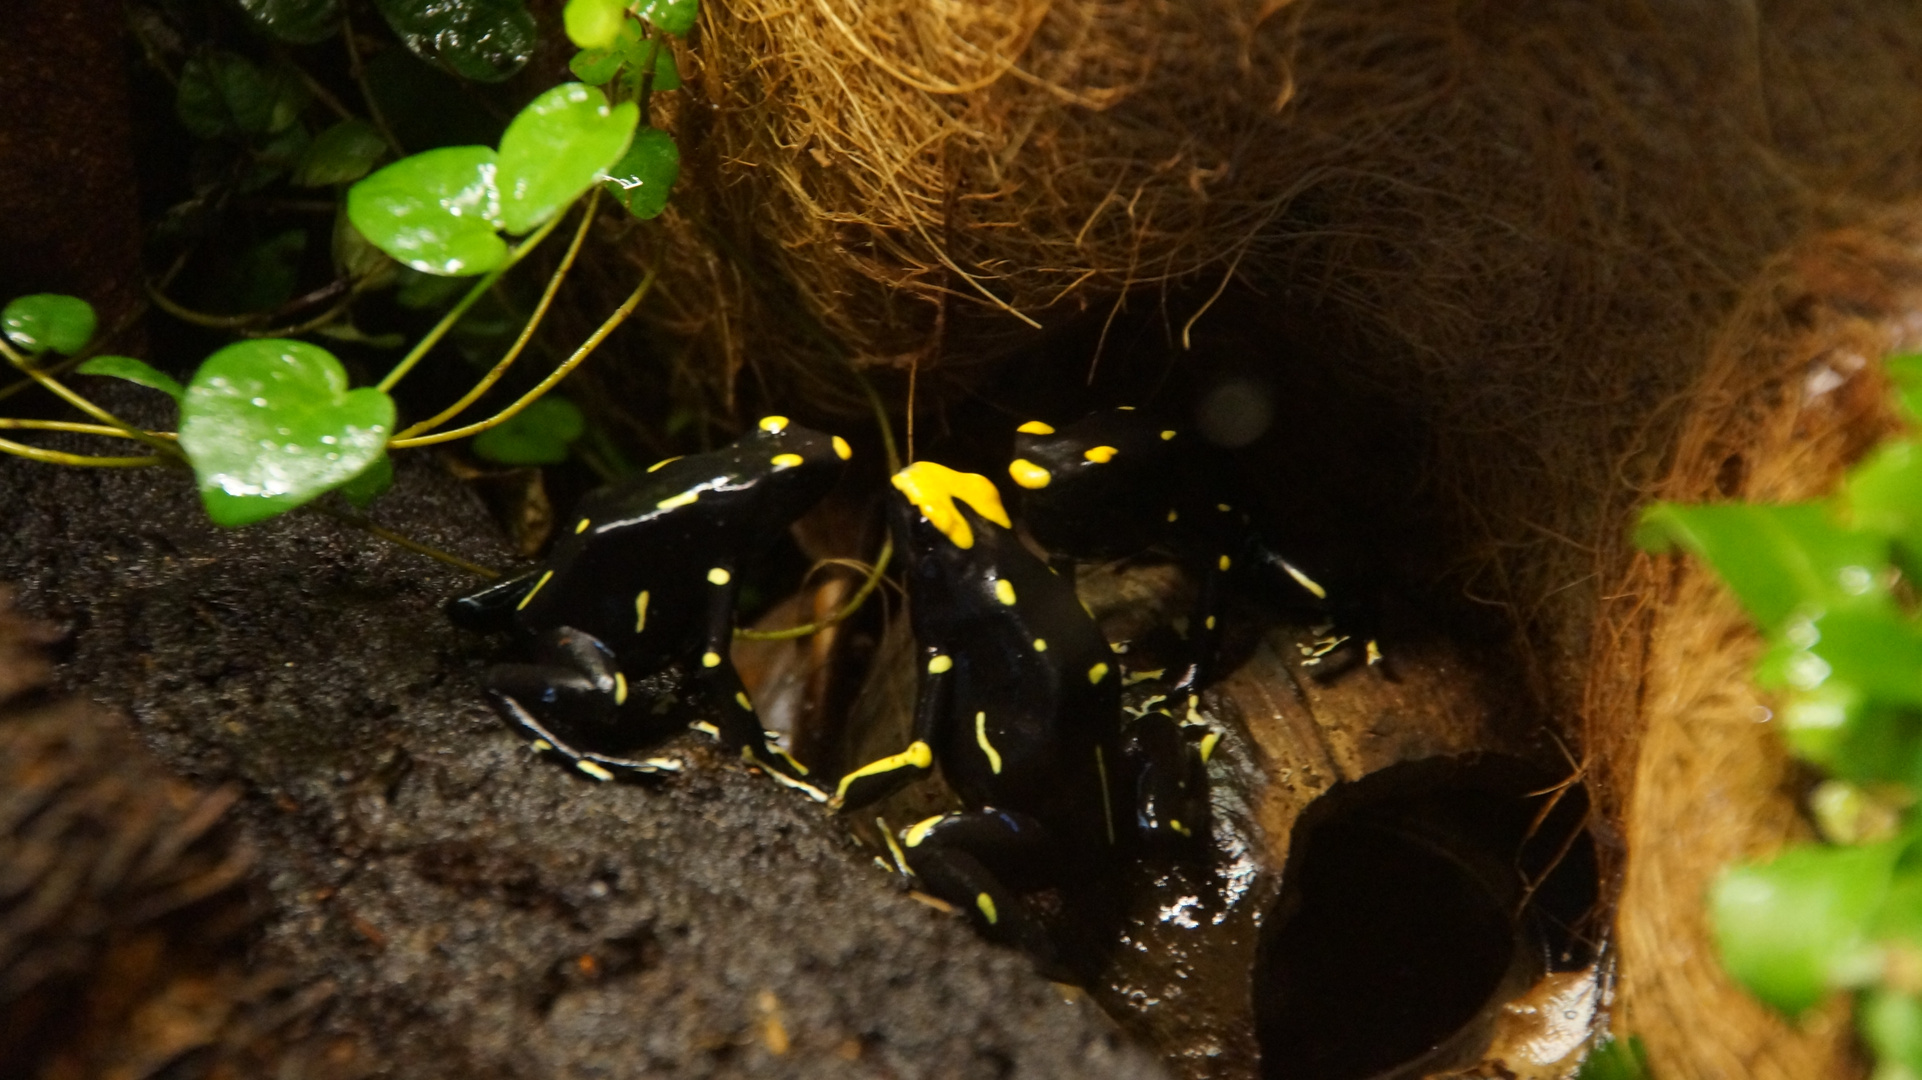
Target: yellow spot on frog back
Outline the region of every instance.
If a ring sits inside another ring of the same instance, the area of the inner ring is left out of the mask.
[[[598,781],[607,782],[615,779],[615,775],[603,767],[591,761],[582,760],[575,763],[577,769],[584,774]]]
[[[723,586],[729,583],[731,576],[727,569],[718,566],[711,569],[707,575],[707,579],[712,585]]]
[[[1104,464],[1112,460],[1118,452],[1114,446],[1102,445],[1090,448],[1084,452],[1084,457],[1091,462]]]
[[[995,903],[990,895],[984,892],[977,894],[976,905],[990,925],[998,924],[998,915]]]
[[[1168,441],[1174,439],[1178,433],[1174,430],[1164,430],[1160,432],[1160,438],[1164,441]]]
[[[628,697],[629,689],[623,673],[615,672],[615,690],[614,699],[617,706],[623,704]]]
[[[1088,669],[1088,679],[1091,684],[1098,684],[1106,677],[1110,670],[1109,666],[1104,662],[1098,662]]]
[[[701,658],[701,663],[704,668],[713,668],[718,666],[721,662],[721,658],[718,653],[711,651],[706,651]]]
[[[1009,473],[1016,483],[1025,489],[1036,490],[1047,487],[1052,478],[1048,470],[1026,459],[1016,459],[1009,464]]]
[[[1048,644],[1044,638],[1036,638],[1033,642],[1033,647],[1036,652],[1044,652],[1048,649]]]
[[[798,454],[792,453],[784,453],[775,456],[771,459],[771,463],[777,470],[794,467],[801,465],[804,459]]]
[[[635,607],[637,618],[635,629],[637,634],[645,631],[650,594],[648,590],[643,590],[637,594],[635,601]]]
[[[922,514],[924,518],[958,547],[968,549],[974,545],[973,530],[956,504],[956,500],[965,503],[978,515],[1005,528],[1012,528],[1011,521],[992,482],[980,474],[960,472],[934,462],[922,461],[911,464],[893,476],[891,482]]]
[[[1013,606],[1017,600],[1015,590],[1011,582],[1006,579],[997,579],[994,586],[994,591],[997,598],[1003,605]]]
[[[835,452],[841,460],[849,460],[852,456],[852,449],[845,439],[836,434],[832,439],[832,445]]]
[[[948,672],[953,666],[952,658],[944,654],[933,656],[929,661],[927,667],[928,672],[932,674],[940,674]]]
[[[517,605],[516,610],[524,610],[542,587],[552,578],[554,571],[550,569],[543,574]]]
[[[737,691],[735,695],[735,702],[744,710],[750,712],[754,712],[752,703],[744,691]]]
[[[778,434],[784,431],[790,423],[788,417],[777,415],[770,415],[760,420],[758,425],[760,429],[772,434]]]
[[[1219,557],[1218,564],[1219,569],[1224,572],[1228,571],[1232,564],[1230,556],[1224,554]]]
[[[584,532],[590,527],[591,523],[589,519],[583,518],[577,525],[574,531],[577,535]]]
[[[671,510],[695,503],[699,498],[700,492],[696,490],[690,490],[657,502],[657,510]]]
[[[977,741],[987,758],[991,767],[992,772],[997,775],[1001,772],[1002,760],[1001,756],[991,744],[985,729],[986,717],[984,711],[977,711],[976,724]]]
[[[1021,433],[1039,435],[1049,435],[1054,433],[1055,429],[1050,425],[1038,420],[1033,420],[1020,425],[1016,430]]]

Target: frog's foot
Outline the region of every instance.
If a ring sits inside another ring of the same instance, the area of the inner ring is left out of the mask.
[[[509,726],[525,738],[536,752],[571,768],[582,775],[598,781],[654,779],[680,772],[684,765],[677,759],[662,757],[639,759],[598,753],[576,747],[544,725],[512,695],[490,688],[488,696]]]
[[[1044,878],[1051,848],[1040,822],[1028,815],[1012,811],[988,810],[944,814],[924,820],[905,831],[902,842],[907,867],[925,891],[965,912],[978,931],[991,940],[1023,949],[1045,968],[1057,964],[1056,951],[1046,931],[1008,882]]]

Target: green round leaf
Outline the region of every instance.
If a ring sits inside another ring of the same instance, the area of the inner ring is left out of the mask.
[[[610,107],[601,92],[579,83],[564,83],[541,94],[511,121],[500,142],[496,182],[500,192],[502,227],[512,235],[528,232],[561,210],[620,159],[630,143],[639,113],[634,102]]]
[[[581,436],[585,427],[584,416],[572,402],[560,397],[547,396],[539,399],[505,422],[476,436],[472,444],[473,452],[486,459],[506,465],[556,464],[566,460],[569,444]]]
[[[117,378],[164,392],[178,401],[183,397],[184,390],[178,381],[139,359],[115,355],[105,355],[92,358],[81,364],[77,370],[81,374]]]
[[[581,82],[594,86],[600,86],[613,79],[622,66],[624,57],[617,49],[589,49],[577,53],[569,60],[569,71]]]
[[[570,40],[578,47],[584,49],[605,49],[614,43],[625,20],[625,0],[567,0],[563,15],[565,30]]]
[[[672,137],[659,129],[645,127],[638,130],[626,154],[610,169],[606,189],[636,218],[649,219],[659,215],[664,209],[679,172],[679,150]]]
[[[35,294],[16,298],[0,310],[0,327],[12,343],[31,355],[37,355],[49,350],[70,355],[82,349],[93,336],[98,320],[91,305],[77,297],[60,294]]]
[[[637,13],[651,24],[675,36],[683,36],[693,28],[699,13],[698,0],[646,0],[637,7]]]
[[[339,122],[326,130],[308,145],[296,165],[292,179],[298,186],[319,187],[355,181],[366,175],[388,149],[379,131],[369,122],[354,118]]]
[[[340,26],[341,14],[337,0],[238,0],[238,4],[257,28],[279,40],[296,44],[312,44],[330,37]]]
[[[496,158],[491,148],[470,146],[442,148],[404,158],[355,183],[348,193],[348,213],[353,225],[370,241],[398,261],[423,272],[449,276],[479,274],[495,267],[506,257],[507,247],[496,232],[501,220],[500,197],[495,184]]]
[[[535,20],[520,0],[376,0],[376,4],[394,31],[412,52],[465,78],[482,82],[499,82],[518,72],[532,55],[536,39]]]
[[[281,131],[293,124],[307,101],[305,91],[294,73],[282,68],[264,70],[245,57],[222,51],[208,51],[191,58],[183,68],[176,94],[176,112],[183,125],[196,136],[208,139],[266,134]]]
[[[208,515],[218,524],[234,528],[288,511],[359,476],[384,455],[395,417],[395,406],[385,392],[372,388],[349,390],[344,370],[332,354],[308,343],[284,339],[260,339],[228,345],[208,358],[191,379],[182,403],[179,444],[193,466]]]
[[[1830,990],[1848,983],[1870,945],[1867,932],[1887,893],[1902,842],[1890,842],[1863,847],[1833,848],[1815,845],[1792,848],[1766,863],[1727,868],[1711,889],[1710,912],[1714,933],[1726,969],[1760,999],[1788,1015],[1798,1014],[1818,1003]]]

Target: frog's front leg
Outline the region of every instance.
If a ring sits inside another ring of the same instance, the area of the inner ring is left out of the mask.
[[[929,893],[965,911],[980,932],[992,940],[1020,947],[1048,966],[1055,959],[1052,942],[1013,886],[1026,890],[1052,883],[1052,846],[1040,822],[1027,814],[1003,810],[988,809],[930,817],[905,831],[902,838],[906,865]]]
[[[446,601],[444,611],[455,625],[479,632],[504,632],[512,628],[515,611],[524,603],[541,578],[542,571],[537,569],[495,583],[475,592]]]
[[[681,771],[681,762],[667,758],[639,759],[593,751],[578,745],[581,735],[617,732],[628,696],[627,683],[606,646],[591,635],[567,626],[543,634],[535,643],[536,663],[495,665],[485,677],[488,694],[505,721],[541,753],[561,760],[582,774],[599,781],[656,777]]]
[[[762,769],[779,782],[802,791],[817,801],[826,801],[828,796],[807,779],[810,771],[774,741],[762,723],[729,656],[734,631],[738,584],[732,562],[718,562],[707,571],[707,607],[703,648],[697,662],[697,678],[708,687],[711,697],[722,704],[716,727],[722,742],[741,753],[743,760]]]
[[[869,763],[843,777],[830,804],[836,810],[856,808],[874,803],[931,772],[933,762],[932,746],[941,744],[940,727],[947,712],[954,660],[953,655],[941,646],[923,645],[920,650],[921,665],[911,743],[904,751]]]
[[[1155,709],[1132,720],[1123,738],[1122,752],[1133,778],[1137,835],[1151,848],[1167,849],[1190,844],[1196,835],[1205,836],[1208,810],[1204,750],[1197,750],[1180,724],[1167,712]]]

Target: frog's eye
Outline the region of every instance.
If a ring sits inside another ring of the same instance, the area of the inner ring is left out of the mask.
[[[770,415],[759,421],[759,428],[771,434],[780,434],[786,429],[790,422],[787,417],[778,415]]]

